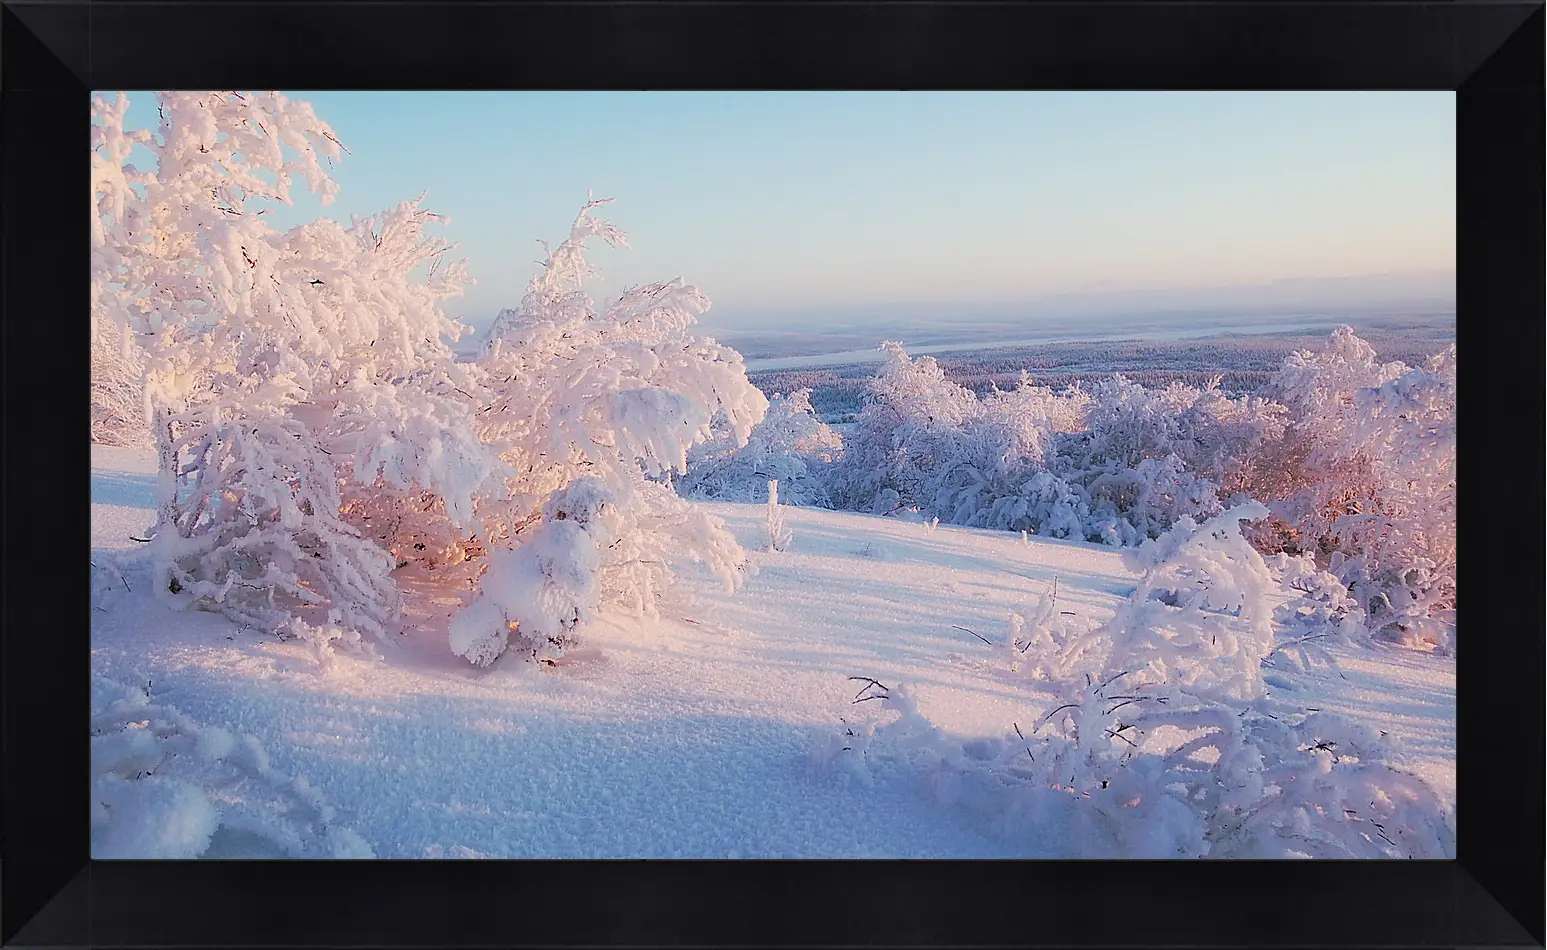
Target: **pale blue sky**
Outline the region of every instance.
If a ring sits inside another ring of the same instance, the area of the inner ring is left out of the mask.
[[[1455,261],[1455,112],[1453,92],[1333,93],[329,92],[288,92],[312,103],[350,151],[335,171],[341,197],[325,212],[309,197],[274,220],[281,226],[318,214],[370,213],[427,190],[426,206],[445,215],[478,283],[447,308],[477,326],[518,301],[541,253],[534,239],[560,240],[589,190],[617,199],[608,215],[629,233],[632,250],[596,254],[607,275],[601,290],[679,275],[701,287],[715,304],[711,322],[728,327],[784,310],[952,300],[1007,301],[1101,288],[1148,289],[1452,269]],[[131,95],[131,122],[154,127],[155,105],[144,93]]]

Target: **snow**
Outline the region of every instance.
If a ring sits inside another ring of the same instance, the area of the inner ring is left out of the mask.
[[[1046,856],[1037,833],[1008,834],[966,807],[943,806],[900,777],[866,785],[814,763],[840,721],[880,715],[881,702],[853,704],[859,676],[906,686],[931,724],[973,748],[1037,721],[1053,700],[1005,662],[1011,612],[1030,618],[1057,576],[1059,609],[1091,624],[1109,619],[1139,582],[1118,551],[1104,546],[875,516],[784,506],[795,543],[788,551],[768,551],[764,504],[708,504],[753,559],[746,580],[734,594],[705,570],[685,570],[654,618],[604,613],[587,627],[583,644],[544,666],[509,653],[486,668],[473,667],[448,649],[448,622],[465,597],[408,588],[410,616],[379,659],[339,653],[324,667],[309,643],[277,640],[211,613],[177,610],[149,595],[149,574],[137,538],[154,520],[154,454],[146,450],[92,446],[93,562],[117,561],[122,583],[91,612],[93,674],[149,689],[149,697],[216,731],[256,737],[278,774],[300,775],[381,858],[810,857],[1012,858]],[[1312,709],[1344,713],[1406,744],[1411,768],[1455,805],[1455,659],[1393,646],[1331,646],[1342,670],[1273,671],[1266,680],[1270,695]],[[208,837],[206,856],[275,855],[275,845],[248,823],[216,826],[182,789],[141,788],[142,807],[180,816],[171,828],[113,846],[143,855],[195,853]]]

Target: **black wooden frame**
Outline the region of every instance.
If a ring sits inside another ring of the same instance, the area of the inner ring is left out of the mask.
[[[1543,708],[1542,508],[1543,284],[1543,12],[1541,3],[1058,4],[470,3],[256,3],[6,2],[0,5],[0,324],[4,333],[0,481],[3,485],[3,823],[0,827],[0,940],[18,945],[896,944],[1541,946],[1543,941]],[[87,534],[87,505],[54,500],[86,486],[86,220],[69,197],[83,186],[88,89],[233,88],[1456,89],[1458,114],[1458,336],[1463,355],[1461,518],[1469,623],[1459,667],[1459,858],[1452,862],[1261,863],[1031,862],[88,862],[86,757],[88,611],[77,547]]]

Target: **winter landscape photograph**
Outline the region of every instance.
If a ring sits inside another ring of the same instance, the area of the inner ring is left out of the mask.
[[[93,858],[1443,859],[1456,857],[1456,119],[1451,93],[103,91],[91,98],[91,845]]]

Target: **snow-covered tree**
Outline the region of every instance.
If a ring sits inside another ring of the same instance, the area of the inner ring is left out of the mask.
[[[792,540],[792,533],[788,527],[783,509],[779,499],[778,480],[768,480],[767,487],[766,518],[765,522],[768,538],[769,550],[774,551],[786,551]]]
[[[1227,398],[1215,383],[1201,390],[1179,385],[1152,391],[1116,375],[1088,393],[1075,389],[1059,394],[1033,384],[1024,373],[1018,387],[979,398],[948,380],[933,359],[911,360],[898,344],[884,344],[888,360],[872,384],[867,403],[832,475],[832,498],[842,506],[884,512],[900,504],[960,525],[1026,531],[1131,546],[1158,535],[1181,517],[1207,518],[1220,511],[1219,480],[1235,473],[1256,448],[1282,430],[1282,409],[1260,398]]]
[[[478,377],[455,363],[448,342],[464,331],[439,308],[466,280],[461,266],[441,263],[448,246],[424,234],[434,216],[411,201],[346,228],[326,218],[279,233],[263,217],[274,203],[287,203],[297,175],[327,204],[337,190],[323,164],[340,157],[339,141],[309,107],[276,93],[157,93],[160,123],[156,131],[125,129],[126,97],[95,101],[93,124],[93,295],[108,318],[129,326],[145,353],[145,386],[159,458],[158,511],[153,544],[158,590],[280,633],[309,609],[327,610],[381,637],[397,607],[391,532],[362,538],[354,499],[369,494],[429,492],[440,498],[452,523],[471,524],[471,496],[493,467],[467,417]],[[136,145],[147,150],[156,165],[143,171],[128,160]]]
[[[540,544],[533,552],[496,555],[481,583],[479,595],[453,626],[453,649],[477,662],[489,662],[504,649],[511,623],[526,623],[519,636],[558,647],[574,639],[573,630],[601,601],[602,594],[572,579],[598,540],[594,530],[555,526],[554,499],[582,478],[587,509],[615,513],[594,522],[606,530],[597,563],[605,572],[611,557],[615,598],[650,611],[657,591],[672,578],[671,565],[702,559],[734,585],[742,552],[720,522],[685,503],[658,481],[686,471],[688,449],[711,438],[711,423],[720,416],[738,446],[744,444],[769,407],[766,398],[747,380],[740,354],[690,330],[709,302],[696,288],[677,279],[628,290],[601,311],[584,287],[596,269],[584,258],[589,238],[627,247],[623,232],[593,213],[611,199],[586,203],[562,244],[550,249],[519,308],[503,311],[489,332],[478,364],[487,382],[487,403],[476,412],[479,436],[497,451],[505,467],[502,483],[481,493],[476,504],[486,540],[496,546]],[[546,603],[540,620],[516,605],[532,588],[534,576],[546,577],[572,593]]]
[[[1193,437],[1184,415],[1200,394],[1197,389],[1176,382],[1163,389],[1148,389],[1118,374],[1098,382],[1092,389],[1085,424],[1090,436],[1084,441],[1085,454],[1084,465],[1110,465],[1120,469],[1134,468],[1142,461],[1177,454],[1180,447]]]
[[[1087,432],[1059,440],[1056,463],[1060,472],[1089,496],[1091,538],[1118,545],[1132,545],[1157,536],[1182,517],[1207,518],[1221,511],[1220,485],[1239,482],[1239,474],[1262,445],[1281,435],[1284,425],[1282,407],[1256,396],[1228,397],[1219,390],[1217,379],[1201,389],[1174,383],[1162,389],[1149,390],[1118,374],[1097,384],[1091,392],[1086,415]]]
[[[144,354],[126,325],[108,319],[101,307],[94,307],[90,338],[91,439],[95,444],[141,446],[152,444],[152,439],[145,409],[144,390]]]
[[[1455,593],[1455,349],[1453,345],[1421,368],[1377,360],[1374,350],[1345,326],[1334,331],[1320,353],[1293,353],[1264,392],[1288,406],[1290,423],[1281,438],[1266,445],[1242,478],[1242,486],[1270,504],[1274,517],[1255,539],[1261,549],[1309,553],[1350,588],[1374,633],[1409,644],[1427,640],[1447,650],[1453,646]]]
[[[721,418],[712,426],[716,438],[693,446],[689,453],[687,474],[677,482],[678,491],[685,497],[700,500],[754,502],[760,498],[769,479],[777,480],[788,503],[799,506],[831,507],[826,484],[828,470],[841,454],[843,442],[836,432],[818,418],[810,402],[810,389],[801,389],[787,395],[773,394],[764,420],[750,433],[746,443],[738,448],[734,434]]]
[[[871,381],[853,431],[845,439],[842,461],[834,472],[829,492],[837,508],[884,513],[892,508],[887,491],[894,492],[900,505],[921,508],[928,504],[926,482],[942,458],[940,442],[982,411],[974,393],[949,381],[932,356],[913,360],[896,341],[885,341],[880,348],[887,356],[879,373]]]
[[[1286,406],[1287,426],[1278,439],[1264,445],[1240,480],[1241,488],[1269,504],[1283,540],[1292,551],[1314,551],[1325,561],[1334,521],[1367,503],[1377,491],[1367,454],[1361,451],[1354,430],[1357,413],[1357,392],[1397,378],[1406,368],[1402,363],[1379,363],[1374,350],[1347,326],[1335,328],[1321,352],[1299,351],[1291,354],[1261,394]]]
[[[1357,393],[1354,431],[1378,487],[1373,511],[1342,516],[1332,530],[1363,555],[1357,567],[1347,563],[1342,578],[1353,581],[1354,596],[1369,610],[1372,629],[1378,634],[1410,644],[1426,639],[1442,650],[1454,649],[1454,614],[1456,602],[1456,350],[1453,344],[1423,367],[1415,368],[1377,388],[1367,388]]]

